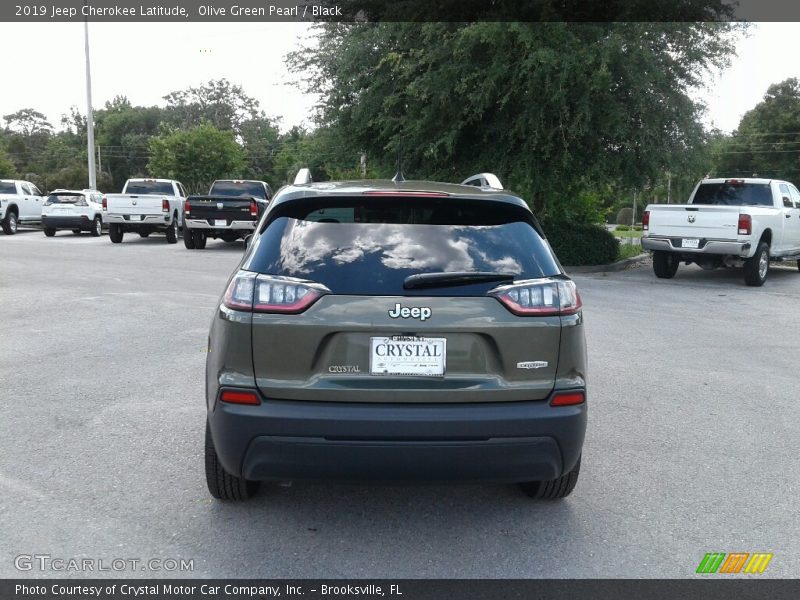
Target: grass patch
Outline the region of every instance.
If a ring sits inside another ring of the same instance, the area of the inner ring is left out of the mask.
[[[617,237],[622,239],[633,238],[642,238],[642,231],[632,230],[628,230],[618,231],[611,232]]]
[[[632,245],[626,244],[620,244],[620,247],[618,256],[618,260],[622,260],[627,258],[631,258],[639,255],[645,252],[640,245],[636,244]]]

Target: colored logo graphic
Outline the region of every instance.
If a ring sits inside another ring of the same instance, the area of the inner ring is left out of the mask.
[[[741,573],[750,574],[760,574],[764,572],[773,557],[773,553],[706,553],[704,557],[697,568],[696,573],[701,574],[737,574]]]

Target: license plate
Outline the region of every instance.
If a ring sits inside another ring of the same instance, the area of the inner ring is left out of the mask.
[[[130,221],[140,221],[141,219],[141,215],[130,215],[129,217]]]
[[[445,373],[446,359],[446,338],[425,338],[413,336],[393,336],[391,337],[372,337],[370,345],[370,375],[392,375],[442,377]]]
[[[227,221],[223,219],[222,220],[216,219],[218,220],[214,220],[214,226],[217,227],[223,227],[227,226]]]
[[[686,248],[691,248],[695,249],[699,248],[699,239],[693,238],[683,238],[681,247]]]

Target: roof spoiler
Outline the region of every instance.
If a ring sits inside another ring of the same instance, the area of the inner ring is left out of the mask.
[[[293,184],[296,185],[308,184],[313,182],[311,172],[309,168],[301,168],[298,172],[294,179]]]
[[[498,177],[492,173],[485,172],[473,175],[462,181],[462,185],[470,185],[483,188],[495,189],[500,190],[504,189],[503,185]]]

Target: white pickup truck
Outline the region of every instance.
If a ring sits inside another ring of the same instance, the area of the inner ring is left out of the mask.
[[[42,207],[44,203],[44,196],[35,185],[27,181],[3,179],[0,182],[0,222],[4,234],[9,235],[16,233],[19,224],[39,224],[41,221]]]
[[[752,286],[762,286],[767,279],[770,261],[797,260],[800,269],[800,193],[795,186],[786,181],[754,178],[700,180],[686,205],[648,205],[642,219],[643,232],[642,247],[653,252],[653,269],[658,278],[672,278],[682,260],[687,264],[695,263],[708,270],[720,267],[743,267],[745,283]]]
[[[121,243],[125,232],[136,232],[143,238],[156,231],[165,231],[167,243],[177,243],[179,227],[183,221],[183,207],[187,196],[185,188],[179,181],[164,179],[130,179],[126,181],[121,194],[107,194],[103,199],[103,208],[105,212],[105,220],[109,228],[109,237],[113,243]]]

